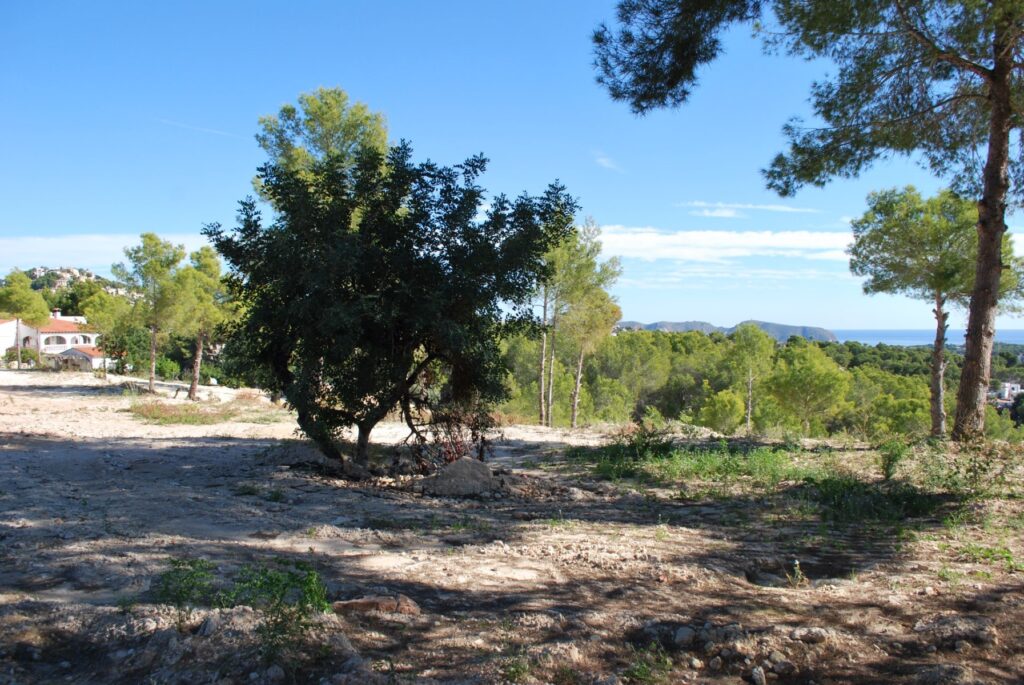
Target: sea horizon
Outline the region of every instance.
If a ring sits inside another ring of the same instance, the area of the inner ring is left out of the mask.
[[[872,346],[879,344],[884,344],[894,346],[930,346],[934,343],[935,329],[832,329],[839,342],[853,341]],[[996,343],[1017,344],[1024,345],[1024,329],[997,329],[995,335]],[[946,339],[947,345],[955,346],[964,344],[966,334],[965,329],[948,329]]]

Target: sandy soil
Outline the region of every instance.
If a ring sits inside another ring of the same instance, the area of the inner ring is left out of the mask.
[[[185,683],[502,682],[605,683],[633,682],[924,683],[1024,683],[1022,574],[954,557],[939,521],[923,522],[911,540],[876,535],[869,529],[830,530],[820,522],[791,519],[769,498],[684,499],[670,493],[640,492],[587,479],[560,462],[565,445],[601,442],[601,433],[507,426],[491,463],[526,486],[486,499],[444,499],[420,495],[408,480],[347,484],[308,467],[317,457],[297,436],[292,416],[267,404],[231,423],[159,426],[134,417],[119,379],[99,380],[91,376],[0,370],[0,683]],[[259,659],[258,614],[247,607],[196,610],[178,627],[175,609],[153,602],[154,583],[173,558],[208,558],[222,579],[246,565],[283,557],[312,564],[325,580],[332,600],[404,594],[422,609],[418,615],[373,612],[320,617],[306,645],[271,662]],[[764,587],[776,560],[799,558],[808,582]],[[405,437],[402,426],[382,426],[373,436],[381,444]],[[1018,528],[1007,543],[1022,558]],[[205,389],[227,403],[233,391]]]

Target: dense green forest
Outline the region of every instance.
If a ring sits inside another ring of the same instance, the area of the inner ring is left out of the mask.
[[[749,393],[752,432],[773,437],[844,435],[859,439],[883,439],[892,434],[923,438],[929,428],[929,376],[931,347],[870,346],[855,342],[835,343],[809,342],[796,336],[781,346],[753,327],[745,330],[749,339],[698,332],[621,331],[604,339],[584,364],[580,404],[580,423],[617,423],[646,419],[704,426],[725,434],[743,433]],[[539,343],[524,336],[507,341],[505,347],[510,369],[511,399],[501,407],[512,421],[537,421]],[[572,341],[567,339],[556,355],[553,413],[553,425],[568,425],[573,361]],[[1000,345],[993,357],[993,382],[1018,379],[1023,370],[1018,359],[1024,345]],[[1008,412],[1000,416],[992,407],[987,425],[991,437],[1020,439]],[[963,356],[952,350],[945,382],[952,388],[958,383]],[[757,361],[751,383],[751,353],[758,343],[769,352]],[[946,395],[950,411],[952,398]]]

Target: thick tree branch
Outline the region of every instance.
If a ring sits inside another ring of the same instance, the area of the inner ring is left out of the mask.
[[[964,70],[972,72],[989,82],[992,77],[992,71],[952,51],[939,46],[936,41],[913,23],[908,14],[904,3],[897,1],[895,5],[901,21],[907,33],[923,46],[931,51],[935,58]]]

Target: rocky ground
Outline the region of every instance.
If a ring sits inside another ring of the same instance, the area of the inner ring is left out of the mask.
[[[408,478],[352,483],[334,479],[296,434],[293,418],[285,411],[219,389],[217,401],[249,403],[231,421],[206,425],[164,425],[140,419],[130,408],[140,400],[114,378],[0,370],[0,683],[559,683],[1024,683],[1023,511],[1019,499],[987,500],[970,512],[940,512],[894,531],[873,526],[834,526],[787,500],[785,483],[770,493],[635,488],[596,480],[563,459],[567,444],[599,444],[600,432],[572,432],[506,426],[487,473],[468,468],[456,484],[485,482],[484,494],[465,498],[450,484]],[[156,601],[159,580],[173,560],[207,560],[216,583],[235,577],[246,565],[303,562],[323,578],[336,611],[314,616],[304,638],[268,653],[265,612],[248,606],[179,608]],[[383,444],[403,437],[401,426],[383,426],[374,437]]]

